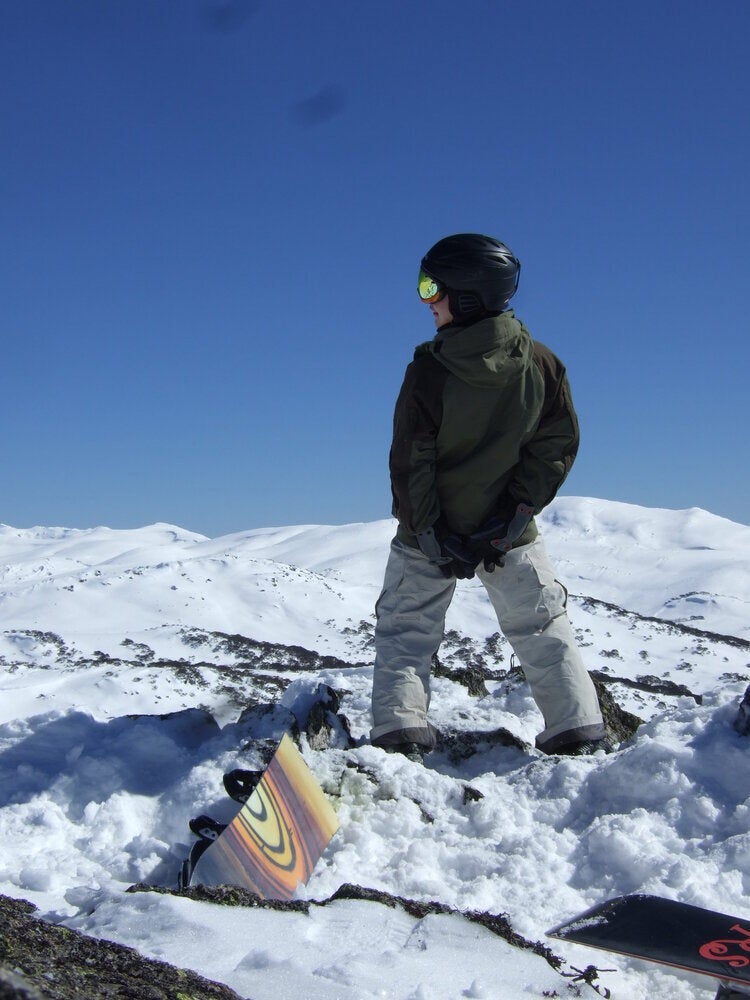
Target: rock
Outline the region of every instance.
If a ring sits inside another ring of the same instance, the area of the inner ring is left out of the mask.
[[[239,995],[224,985],[213,983],[192,972],[141,956],[136,950],[111,942],[89,937],[79,932],[45,922],[34,915],[36,908],[29,902],[0,895],[0,1000],[103,1000],[115,997],[122,1000],[240,1000]]]
[[[739,735],[746,736],[750,735],[750,685],[745,691],[744,696],[739,706],[737,714],[734,723],[734,728]]]

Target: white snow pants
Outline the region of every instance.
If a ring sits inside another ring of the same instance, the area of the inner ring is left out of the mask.
[[[540,536],[532,543],[513,549],[505,558],[505,565],[488,574],[480,564],[476,574],[487,592],[501,628],[520,661],[534,699],[544,718],[544,729],[536,738],[536,747],[550,754],[566,743],[605,736],[605,729],[594,685],[579,654],[566,611],[567,592],[556,579]],[[429,721],[431,659],[442,641],[447,610],[455,591],[455,579],[449,579],[418,550],[393,539],[382,592],[376,606],[375,659],[372,704],[373,724],[370,740],[382,746],[413,741],[432,748],[435,744],[435,731]]]

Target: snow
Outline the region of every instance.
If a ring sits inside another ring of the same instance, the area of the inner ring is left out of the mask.
[[[284,997],[420,1000],[596,995],[574,972],[594,964],[615,1000],[713,998],[712,980],[552,940],[544,932],[606,898],[633,892],[652,893],[741,916],[750,914],[750,742],[731,725],[750,676],[750,529],[700,510],[654,510],[595,499],[559,498],[540,519],[548,549],[570,594],[569,612],[588,667],[608,675],[617,703],[645,720],[634,740],[615,754],[573,759],[544,758],[531,749],[542,722],[525,686],[500,675],[479,698],[445,675],[434,678],[432,721],[446,733],[475,733],[477,752],[467,757],[433,753],[425,768],[367,745],[373,616],[394,523],[267,528],[211,539],[163,523],[133,530],[0,527],[0,892],[33,901],[46,919],[136,947],[144,954],[193,969],[257,1000]],[[262,762],[253,740],[280,734],[287,709],[303,714],[321,681],[342,693],[342,708],[359,746],[315,751],[303,742],[303,755],[338,813],[340,828],[300,898],[312,902],[307,913],[228,908],[166,894],[125,892],[136,881],[171,887],[192,840],[187,819],[204,812],[226,821],[236,808],[222,793],[222,773]],[[481,656],[489,666],[507,670],[511,658],[479,584],[461,582],[449,614],[440,660],[450,668]],[[456,912],[417,917],[373,901],[330,898],[345,882],[468,912],[506,913],[517,932],[562,956],[567,979],[532,951],[522,951]],[[263,732],[241,712],[244,702],[279,701]],[[515,734],[528,750],[483,739],[501,726]],[[263,643],[316,651],[307,668],[292,654]]]

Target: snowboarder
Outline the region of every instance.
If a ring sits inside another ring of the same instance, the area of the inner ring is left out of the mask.
[[[551,502],[570,470],[578,448],[579,430],[564,366],[548,348],[535,341],[508,305],[518,286],[521,263],[504,243],[481,234],[458,234],[441,239],[422,259],[418,280],[419,297],[431,310],[437,331],[434,339],[417,347],[396,403],[390,469],[394,516],[399,520],[377,606],[371,740],[376,745],[419,760],[436,745],[436,731],[428,720],[431,660],[442,640],[446,614],[458,579],[477,576],[486,589],[500,626],[518,657],[545,724],[535,743],[543,753],[586,754],[609,746],[595,688],[578,651],[566,610],[567,591],[556,579],[533,516]]]

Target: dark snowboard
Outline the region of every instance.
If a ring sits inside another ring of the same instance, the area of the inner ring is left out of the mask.
[[[732,916],[676,901],[649,895],[635,894],[615,898],[598,905],[549,931],[552,937],[670,966],[746,986],[746,990],[719,993],[724,996],[750,996],[750,929],[750,919]]]

